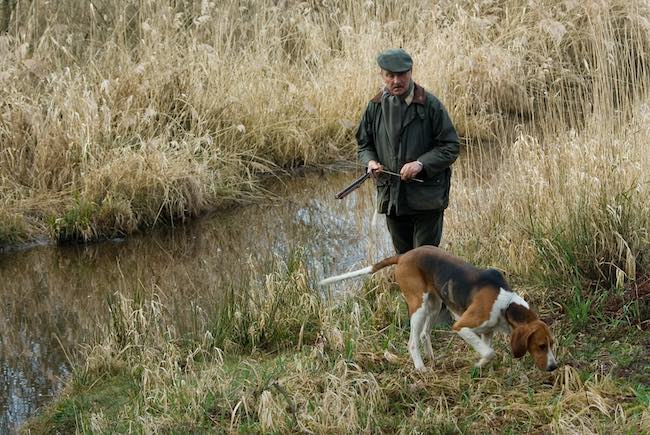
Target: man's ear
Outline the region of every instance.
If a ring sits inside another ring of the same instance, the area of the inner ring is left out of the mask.
[[[511,336],[511,346],[514,358],[519,358],[523,357],[526,353],[528,348],[528,340],[533,331],[533,329],[528,325],[523,326],[519,326],[515,328]]]

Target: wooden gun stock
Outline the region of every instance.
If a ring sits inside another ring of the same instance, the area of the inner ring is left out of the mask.
[[[336,199],[342,199],[350,193],[358,188],[371,176],[371,172],[367,172],[358,178],[348,186],[336,194]]]

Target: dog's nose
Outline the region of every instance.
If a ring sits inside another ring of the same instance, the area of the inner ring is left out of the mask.
[[[548,366],[547,367],[546,371],[550,371],[549,372],[556,370],[558,367],[556,363],[554,363]]]

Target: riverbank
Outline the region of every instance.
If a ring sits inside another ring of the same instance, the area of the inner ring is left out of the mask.
[[[556,334],[560,370],[550,374],[536,370],[529,357],[513,360],[506,340],[499,336],[495,341],[498,356],[484,370],[471,369],[476,357],[459,338],[444,328],[432,332],[436,362],[428,362],[426,373],[414,372],[406,346],[408,338],[408,317],[400,293],[383,277],[349,285],[345,298],[323,299],[309,272],[296,257],[247,294],[233,294],[200,337],[187,338],[175,331],[168,312],[152,298],[148,303],[119,296],[110,303],[111,321],[101,342],[87,349],[87,358],[77,368],[61,397],[23,428],[26,433],[99,432],[238,432],[257,433],[280,432],[347,433],[351,432],[504,433],[572,433],[581,432],[644,433],[650,429],[649,348],[647,319],[643,324],[634,315],[634,287],[587,297],[585,318],[574,316],[570,306],[574,293],[565,290],[519,287],[518,291],[542,314]],[[647,278],[642,288],[647,302],[650,288]]]

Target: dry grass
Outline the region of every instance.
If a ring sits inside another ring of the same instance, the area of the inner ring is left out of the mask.
[[[123,234],[161,222],[175,222],[255,193],[259,175],[305,164],[312,165],[354,156],[352,133],[363,106],[379,84],[373,57],[381,47],[401,45],[414,54],[417,78],[445,101],[461,134],[471,140],[507,142],[516,124],[522,130],[533,126],[550,135],[581,126],[594,109],[605,110],[605,117],[629,115],[631,99],[645,93],[649,34],[647,5],[643,2],[542,2],[531,7],[518,0],[470,2],[336,2],[331,5],[320,2],[174,1],[94,1],[81,8],[73,1],[12,0],[2,2],[0,23],[9,31],[0,36],[0,149],[1,209],[13,211],[0,216],[2,242],[17,242],[48,233],[59,239],[94,239]]]
[[[448,236],[456,250],[481,263],[492,264],[520,276],[547,274],[564,283],[574,278],[603,279],[613,286],[621,286],[627,281],[637,279],[637,267],[646,267],[650,245],[648,205],[650,198],[650,179],[645,169],[650,163],[646,149],[650,131],[647,126],[648,108],[644,105],[637,109],[633,122],[622,128],[595,125],[582,133],[569,132],[556,138],[544,140],[528,135],[520,135],[496,170],[487,170],[485,178],[477,183],[469,176],[455,185],[455,200],[449,214],[450,222]]]
[[[47,428],[95,433],[132,431],[154,433],[174,431],[347,433],[372,432],[408,433],[417,432],[440,433],[533,433],[639,433],[650,429],[648,391],[605,368],[604,361],[570,343],[582,340],[566,333],[560,339],[558,356],[563,363],[558,373],[549,374],[536,371],[530,360],[513,360],[503,339],[495,341],[499,354],[488,368],[478,371],[470,369],[477,356],[461,341],[446,330],[434,331],[435,362],[427,364],[427,373],[414,372],[406,347],[408,333],[406,311],[400,295],[383,280],[370,281],[362,291],[343,300],[324,302],[299,262],[268,277],[263,286],[251,288],[249,296],[229,307],[238,311],[229,324],[219,324],[189,341],[175,330],[173,317],[154,299],[148,302],[129,299],[119,295],[111,303],[112,321],[101,342],[87,349],[85,364],[77,369],[64,394],[39,418],[23,428],[36,434]],[[624,345],[629,347],[627,356],[643,356],[643,343],[636,342],[641,335],[632,328]],[[558,320],[554,329],[568,331],[571,325],[566,318]],[[258,304],[259,298],[283,299],[282,305]],[[602,345],[599,337],[583,340],[583,344]],[[611,357],[625,356],[619,347]],[[316,336],[304,331],[320,331]],[[112,394],[121,399],[111,402]]]

